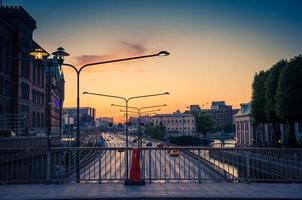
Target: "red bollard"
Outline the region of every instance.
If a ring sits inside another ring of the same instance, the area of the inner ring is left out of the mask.
[[[125,184],[128,185],[145,185],[145,181],[141,179],[141,175],[140,160],[139,149],[136,147],[133,148],[132,161],[130,169],[130,179],[125,181]]]
[[[139,153],[139,149],[135,147],[134,149],[133,147],[132,161],[130,171],[130,181],[133,182],[139,182],[140,180],[140,166]]]

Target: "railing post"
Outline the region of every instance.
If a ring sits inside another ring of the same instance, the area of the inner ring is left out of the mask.
[[[151,149],[149,149],[149,184],[151,184]]]
[[[102,181],[101,178],[102,180],[101,174],[102,176],[102,164],[101,159],[102,161],[102,156],[99,156],[99,162],[98,160],[99,164],[98,162],[99,170],[99,183],[100,185]]]
[[[249,182],[250,174],[250,157],[249,159],[250,155],[248,154],[250,154],[248,150],[247,149],[246,156],[246,172],[247,170],[246,175],[246,181]]]
[[[201,158],[200,149],[198,149],[198,181],[200,185],[201,183]]]
[[[50,167],[51,168],[50,164],[51,166],[50,162],[51,158],[50,160],[50,154],[51,156],[50,151],[48,148],[47,153],[47,161],[46,166],[47,164],[46,168],[47,166],[47,175],[46,178],[48,183],[50,180],[50,169],[51,171]]]
[[[143,151],[140,146],[140,152],[139,150],[140,154],[140,157],[142,165],[142,170],[141,177],[145,182],[145,150],[143,154]]]

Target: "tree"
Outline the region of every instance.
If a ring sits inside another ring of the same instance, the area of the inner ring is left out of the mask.
[[[204,111],[200,111],[196,116],[195,114],[195,119],[196,131],[199,133],[203,134],[205,137],[208,132],[213,131],[214,127],[214,123],[212,118],[208,113]]]
[[[302,106],[301,108],[302,102],[302,55],[294,58],[290,60],[286,67],[283,68],[280,74],[278,82],[277,95],[277,100],[276,104],[277,112],[278,117],[284,122],[290,123],[290,134],[289,141],[291,146],[296,146],[297,142],[295,134],[294,122],[302,122]]]
[[[145,128],[145,133],[146,135],[151,137],[152,138],[161,140],[165,138],[165,136],[166,130],[164,126],[160,126],[156,125],[157,126],[150,125]]]
[[[277,95],[278,82],[280,74],[283,68],[285,68],[287,64],[287,60],[280,60],[279,62],[272,66],[272,67],[268,72],[265,83],[265,111],[268,122],[272,123],[274,129],[275,135],[275,143],[277,144],[280,139],[281,133],[279,128],[280,126],[280,121],[278,116],[276,107]]]
[[[259,73],[255,75],[254,80],[252,84],[252,91],[251,110],[255,126],[261,123],[266,123],[267,121],[265,110],[266,101],[265,96],[265,81],[268,73],[264,71],[260,71]]]

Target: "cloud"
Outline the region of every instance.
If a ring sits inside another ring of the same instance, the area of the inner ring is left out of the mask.
[[[114,55],[79,55],[81,56],[76,56],[75,58],[77,65],[82,65],[88,63],[97,62],[101,61],[110,60],[114,58]]]
[[[120,45],[121,43],[122,45],[123,46],[127,53],[142,54],[146,52],[147,50],[147,49],[144,45],[137,43],[132,43],[124,41],[120,41]]]
[[[75,61],[77,65],[82,65],[87,63],[103,61],[108,60],[110,60],[123,57],[134,56],[141,55],[145,53],[146,53],[147,49],[145,46],[139,43],[132,43],[125,41],[118,41],[117,46],[116,46],[114,51],[110,52],[109,54],[103,55],[102,54],[98,55],[97,54],[93,55],[85,55],[85,54],[78,56],[74,57]]]

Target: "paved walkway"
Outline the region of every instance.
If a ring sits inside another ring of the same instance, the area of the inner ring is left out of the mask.
[[[201,184],[189,183],[160,183],[146,184],[146,186],[125,186],[122,184],[92,184],[94,183],[80,184],[73,183],[64,185],[49,184],[51,185],[41,184],[13,185],[0,185],[0,199],[10,200],[11,199],[17,200],[22,199],[111,199],[109,198],[118,199],[183,199],[230,199],[234,198],[239,199],[302,199],[302,184],[270,184],[260,183],[256,184],[226,183],[205,183]]]

